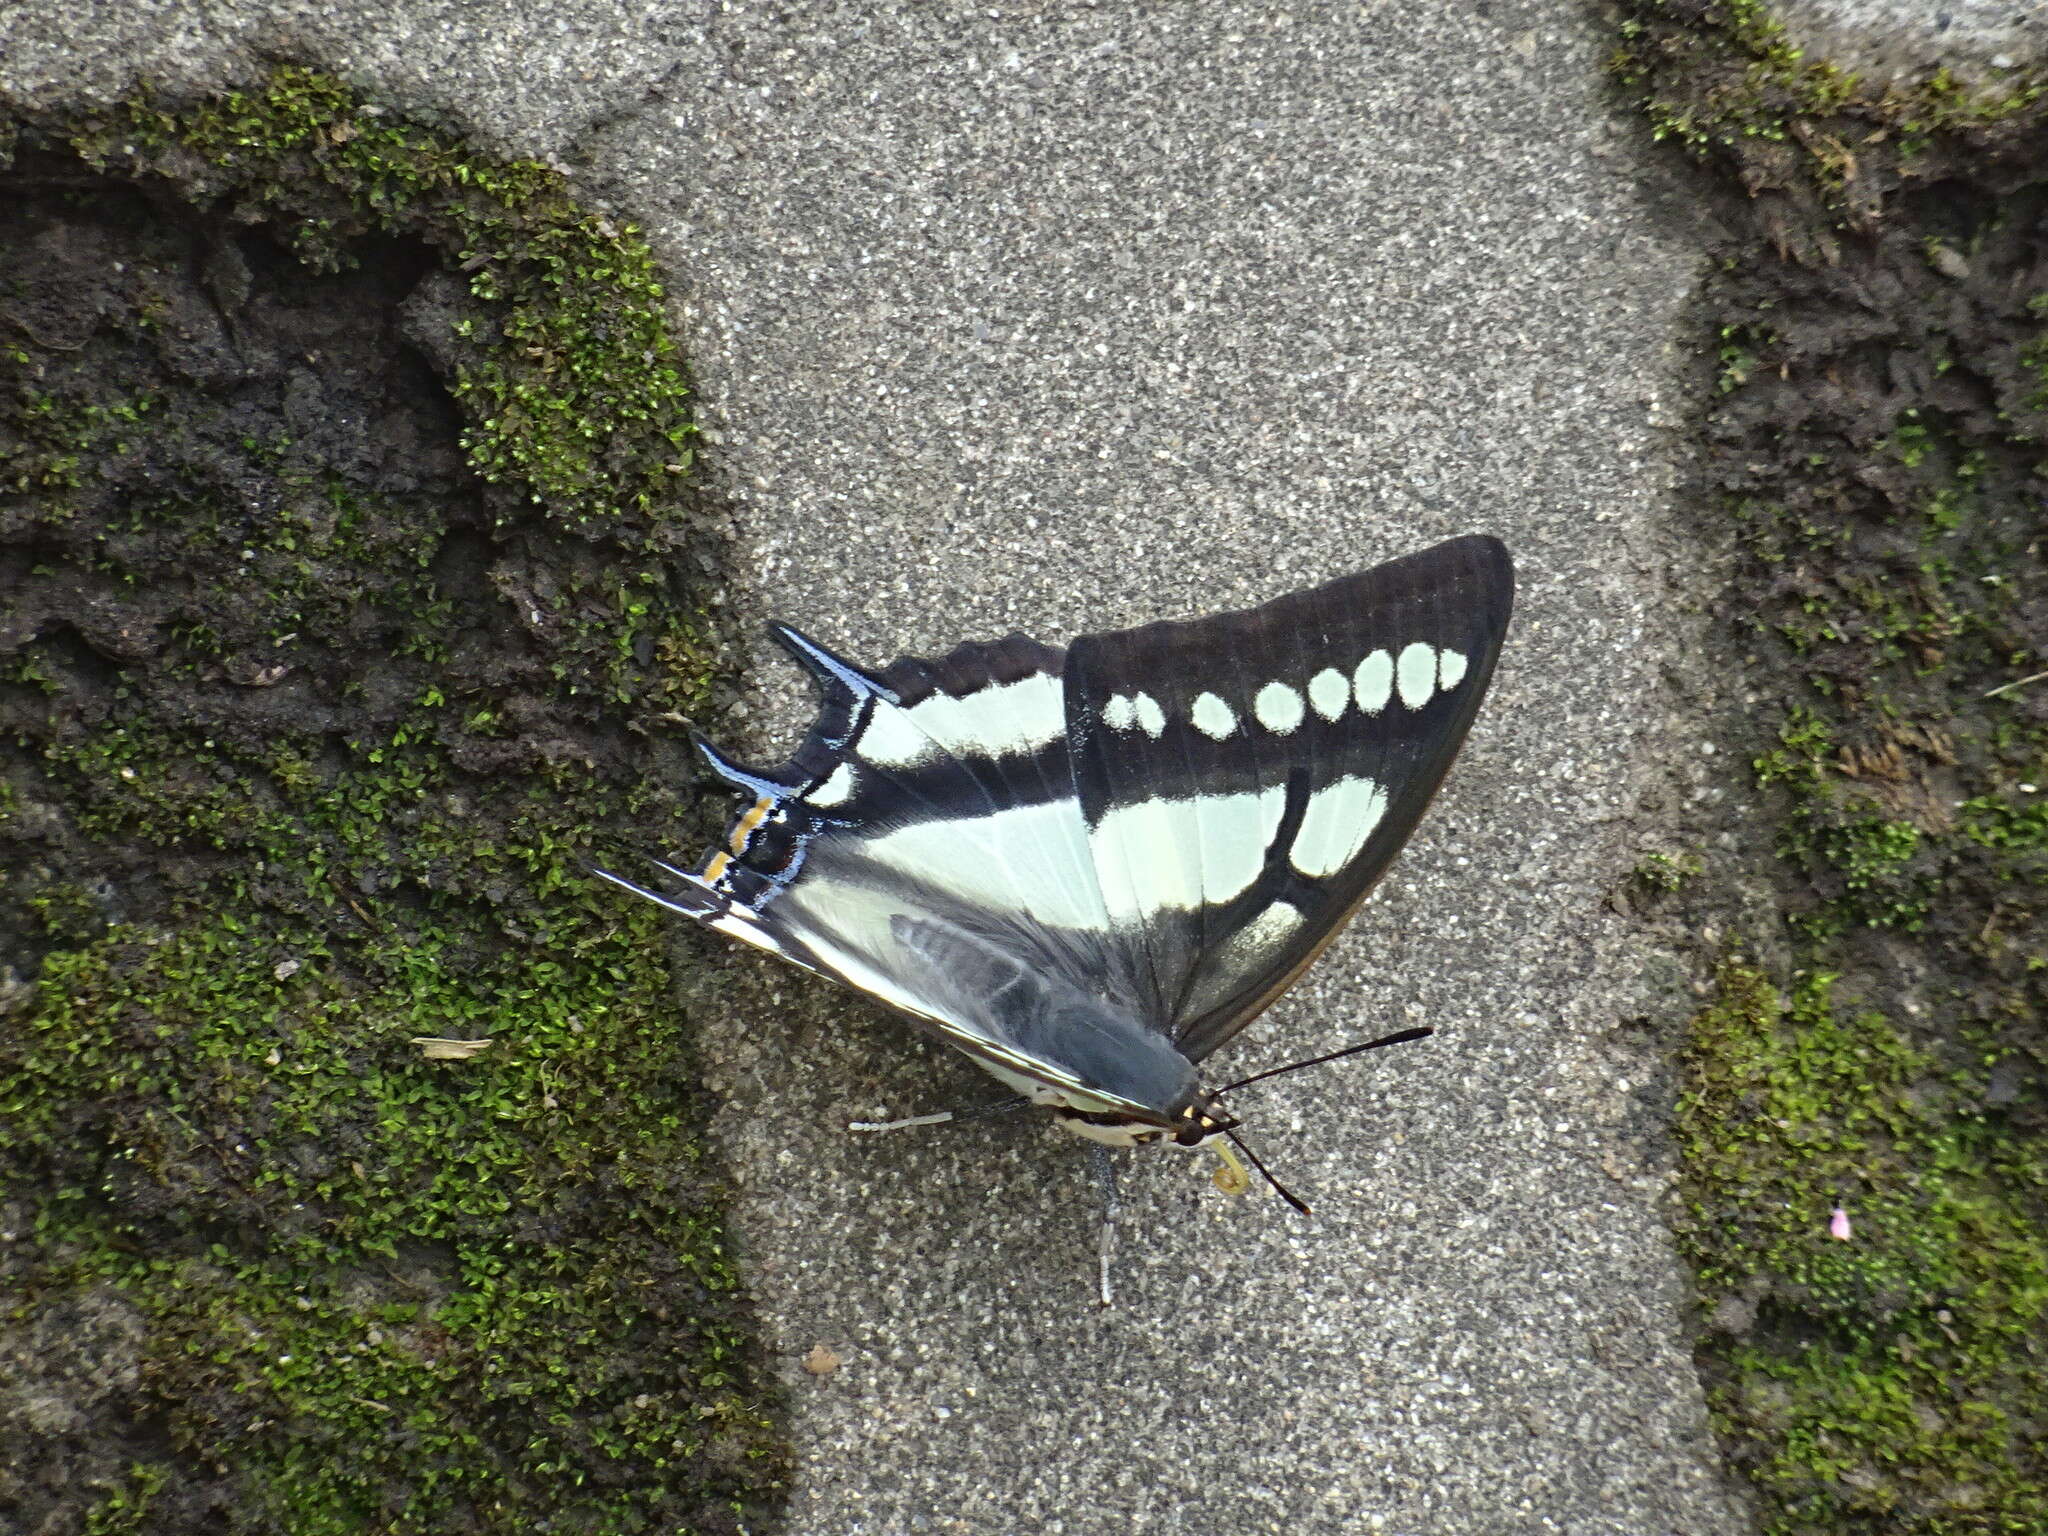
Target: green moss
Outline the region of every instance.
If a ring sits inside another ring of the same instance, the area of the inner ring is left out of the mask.
[[[1784,793],[1779,851],[1803,871],[1822,900],[1804,911],[1804,922],[1819,935],[1858,925],[1917,930],[1935,901],[1988,884],[2032,881],[2031,866],[2004,854],[2026,852],[2025,838],[1992,836],[1992,828],[2029,814],[2015,785],[2038,778],[2048,759],[2048,730],[2017,716],[1957,720],[1958,695],[1990,694],[1983,682],[2035,656],[2014,602],[2040,568],[2020,494],[1985,495],[1986,447],[1965,447],[1913,420],[1906,419],[1867,451],[1911,472],[1884,519],[1895,526],[1916,506],[1924,517],[1910,565],[1896,545],[1892,571],[1858,569],[1845,558],[1862,519],[1852,514],[1818,522],[1751,501],[1741,510],[1754,551],[1765,564],[1799,570],[1802,596],[1753,623],[1783,639],[1799,659],[1811,696],[1789,705],[1776,747],[1754,759],[1757,781]],[[1813,474],[1799,495],[1808,504],[1847,500],[1835,488],[1859,463],[1852,457]],[[1981,795],[1966,802],[1933,788],[2002,785],[2013,806],[2003,820]],[[2009,461],[2025,454],[2004,443],[1998,450]]]
[[[684,390],[645,245],[574,203],[545,167],[488,163],[447,137],[387,117],[333,80],[285,69],[257,89],[190,105],[138,102],[68,130],[92,166],[215,206],[229,226],[270,228],[309,273],[346,273],[403,240],[424,250],[476,500],[397,492],[347,447],[238,427],[247,407],[174,392],[104,399],[111,369],[149,366],[160,306],[104,313],[95,352],[29,346],[6,379],[0,481],[39,552],[23,590],[89,627],[24,642],[0,683],[7,730],[0,770],[0,919],[35,941],[34,993],[0,1040],[0,1198],[27,1206],[32,1235],[1,1253],[0,1325],[25,1327],[103,1293],[144,1319],[135,1390],[95,1425],[122,1458],[55,1529],[352,1532],[721,1530],[776,1501],[785,1465],[704,1142],[704,1119],[653,916],[594,888],[584,863],[678,817],[677,791],[650,773],[636,721],[701,710],[712,682],[717,631],[694,575],[703,557]],[[468,1061],[427,1062],[412,1036],[491,1040]]]
[[[2023,348],[2020,354],[2020,363],[2039,383],[2026,397],[2026,406],[2037,411],[2048,411],[2048,328],[2044,328],[2041,336]],[[2035,295],[2029,302],[2029,313],[2048,321],[2048,291]]]
[[[1962,804],[1959,828],[1964,836],[1984,847],[2011,851],[2016,854],[2030,854],[2048,850],[2048,796],[2042,796],[2038,785],[2018,789],[2010,796],[1980,796]],[[2024,866],[2008,865],[2009,873],[2018,874],[2023,867],[2028,883],[2042,883],[2048,872],[2037,860]]]
[[[2042,100],[2048,82],[2032,73],[2008,73],[1995,82],[1972,85],[1943,68],[1915,81],[1869,81],[1824,59],[1807,58],[1762,0],[1719,0],[1705,4],[1664,0],[1632,0],[1619,27],[1619,41],[1608,66],[1646,115],[1654,138],[1675,140],[1696,153],[1708,154],[1752,140],[1796,149],[1804,173],[1837,202],[1856,178],[1859,140],[1836,123],[1855,111],[1881,108],[1895,123],[1909,153],[1931,135],[1994,124],[2026,111]]]
[[[365,224],[430,230],[455,258],[486,315],[456,320],[450,334],[471,349],[456,370],[456,394],[466,402],[465,446],[473,466],[489,481],[518,484],[550,515],[575,526],[671,504],[671,481],[691,467],[695,429],[686,407],[688,392],[662,312],[663,291],[649,252],[635,230],[573,205],[557,172],[531,162],[490,164],[445,136],[365,106],[344,83],[312,71],[286,67],[261,86],[181,109],[138,99],[119,121],[91,131],[84,145],[104,163],[132,152],[193,155],[207,163],[206,180],[235,187],[241,206],[286,222],[294,248],[310,267],[333,270],[349,263],[348,239]],[[341,213],[306,207],[306,192],[329,187],[346,203]]]
[[[149,1516],[168,1479],[164,1471],[151,1463],[137,1462],[128,1466],[126,1478],[102,1497],[87,1514],[84,1525],[87,1536],[140,1536],[149,1529]]]
[[[1645,891],[1654,894],[1670,894],[1678,891],[1703,871],[1702,861],[1695,854],[1674,854],[1659,851],[1646,854],[1638,861],[1630,876],[1634,883]]]
[[[1768,329],[1743,325],[1729,325],[1721,328],[1719,352],[1720,371],[1716,388],[1721,393],[1729,393],[1747,384],[1755,371],[1761,354],[1776,339]]]
[[[1801,56],[1759,4],[1640,4],[1632,6],[1616,65],[1656,137],[1681,139],[1734,190],[1730,241],[1705,281],[1698,334],[1714,387],[1702,399],[1703,482],[1720,488],[1739,535],[1738,585],[1719,603],[1746,657],[1752,765],[1777,853],[1783,926],[1750,936],[1783,970],[1724,964],[1716,1002],[1691,1022],[1679,1126],[1688,1212],[1680,1233],[1716,1325],[1697,1353],[1724,1448],[1757,1490],[1763,1527],[1774,1536],[1867,1532],[2002,1536],[2048,1528],[2040,1413],[2048,1394],[2048,992],[2047,723],[2021,696],[2043,661],[2040,501],[2048,454],[2039,306],[2025,303],[2039,262],[2038,191],[2019,168],[2043,164],[2048,107],[2038,78],[1967,89],[1948,73],[1881,86]],[[1700,927],[1726,915],[1697,887],[1671,899],[1700,901]]]
[[[1678,1119],[1691,1203],[1681,1232],[1710,1307],[1737,1302],[1760,1308],[1757,1324],[1709,1368],[1710,1403],[1724,1431],[1758,1446],[1746,1467],[1769,1497],[1773,1533],[1847,1529],[2020,1533],[2048,1524],[2048,1457],[2027,1415],[2048,1399],[2048,1241],[2036,1217],[2048,1185],[2048,1146],[2011,1139],[2001,1113],[1985,1106],[1986,1087],[2003,1060],[1994,1053],[1946,1071],[1878,1012],[1837,1007],[1830,974],[1805,975],[1783,996],[1759,971],[1734,963],[1722,969],[1718,1001],[1694,1022]]]
[[[1860,86],[1858,78],[1827,63],[1808,61],[1758,0],[1726,0],[1708,8],[1704,25],[1685,26],[1680,9],[1661,0],[1639,0],[1620,24],[1620,43],[1609,65],[1624,84],[1645,92],[1640,101],[1657,139],[1673,138],[1698,151],[1739,138],[1786,139],[1788,117],[1797,112],[1826,112],[1853,98]],[[1711,73],[1705,88],[1680,92],[1657,89],[1681,52],[1691,66]]]
[[[114,929],[88,949],[51,954],[1,1105],[16,1150],[82,1176],[55,1190],[36,1227],[46,1258],[20,1307],[110,1281],[149,1319],[144,1372],[180,1385],[168,1410],[173,1434],[237,1480],[241,1527],[295,1531],[438,1530],[482,1516],[486,1528],[529,1529],[543,1510],[564,1530],[637,1530],[661,1527],[674,1480],[716,1475],[742,1497],[751,1463],[774,1470],[760,1405],[743,1388],[745,1345],[727,1320],[683,1310],[738,1286],[714,1215],[700,1204],[701,1132],[668,1086],[676,1051],[649,922],[596,910],[599,898],[581,882],[536,913],[591,907],[534,957],[506,949],[457,957],[418,936],[371,958],[384,984],[365,988],[315,928],[231,915],[166,931]],[[427,1062],[407,1040],[412,1033],[496,1037],[491,1051],[463,1063]],[[189,1240],[164,1251],[159,1224],[134,1213],[172,1199]],[[79,1160],[81,1135],[105,1151]]]
[[[81,486],[84,466],[102,454],[126,454],[130,439],[145,426],[145,417],[156,402],[146,395],[129,402],[89,402],[72,409],[54,395],[30,391],[13,414],[14,430],[0,447],[0,491],[43,497],[54,514],[69,506],[60,494]],[[7,360],[20,368],[33,362],[31,353],[17,348]]]

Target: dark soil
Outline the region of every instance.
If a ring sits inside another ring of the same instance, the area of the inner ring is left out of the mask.
[[[304,743],[312,760],[391,732],[423,689],[528,693],[539,731],[575,755],[593,757],[610,745],[549,697],[545,649],[505,620],[489,582],[492,513],[459,448],[457,412],[424,355],[405,339],[406,305],[421,306],[440,265],[427,245],[371,235],[351,243],[343,272],[309,272],[262,226],[238,229],[180,200],[176,188],[88,176],[76,156],[33,150],[18,155],[0,206],[0,314],[12,341],[34,348],[11,458],[17,480],[0,511],[0,652],[11,664],[0,702],[0,725],[32,759],[160,720],[203,730],[219,751],[259,759],[285,739]],[[90,890],[91,905],[66,926],[27,900],[0,909],[0,941],[13,964],[33,975],[45,951],[112,922],[151,923],[240,872],[244,852],[232,841],[110,844],[89,835],[71,807],[120,815],[131,789],[122,777],[21,771],[9,777],[30,805],[7,826],[5,858],[19,896],[51,882]],[[432,601],[481,618],[445,663],[405,655],[423,608]],[[202,791],[213,770],[195,754],[160,792],[178,800]],[[256,877],[263,897],[303,908],[309,899],[295,879]],[[68,806],[39,801],[60,786]],[[524,756],[514,741],[491,755]]]
[[[1691,1025],[1679,1119],[1688,1205],[1679,1235],[1698,1269],[1709,1325],[1698,1355],[1717,1425],[1771,1532],[1996,1532],[2048,1529],[2048,713],[2048,500],[2048,101],[2024,81],[1968,89],[1945,76],[1880,90],[1799,56],[1753,5],[1634,5],[1617,69],[1660,136],[1685,143],[1723,226],[1697,313],[1704,354],[1699,500],[1726,530],[1731,586],[1715,605],[1750,708],[1730,729],[1772,817],[1770,911],[1730,907],[1727,860],[1666,859],[1645,866],[1643,902],[1677,933],[1726,933],[1716,999]]]
[[[288,70],[246,96],[17,128],[0,183],[0,1528],[25,1531],[728,1531],[773,1503],[781,1476],[763,1364],[719,1221],[720,1193],[653,923],[582,874],[680,814],[667,784],[688,782],[657,722],[703,706],[714,646],[715,518],[687,479],[689,428],[644,247],[570,203],[546,171],[474,161],[453,141],[362,109],[336,84]],[[466,1060],[426,1060],[413,1036],[492,1041]]]

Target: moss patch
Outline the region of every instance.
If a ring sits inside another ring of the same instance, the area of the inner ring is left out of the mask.
[[[16,125],[0,197],[0,1033],[0,1522],[43,1531],[737,1531],[776,1503],[783,1470],[764,1370],[719,1214],[721,1194],[651,912],[596,891],[581,861],[674,821],[680,772],[643,728],[702,708],[716,652],[708,514],[689,478],[692,429],[648,251],[630,232],[576,206],[544,167],[492,164],[307,72],[282,70],[255,90],[185,105],[138,101],[91,120]],[[466,1060],[426,1060],[414,1036],[490,1041]]]
[[[2013,1135],[1995,1068],[1955,1069],[1876,1009],[1837,1006],[1831,974],[1801,974],[1784,992],[1753,967],[1724,966],[1717,1002],[1694,1021],[1678,1123],[1692,1203],[1684,1235],[1722,1330],[1708,1361],[1714,1400],[1737,1461],[1767,1497],[1773,1530],[2030,1531],[2048,1524],[2048,1487],[2041,1482],[2038,1414],[2048,1391],[2040,1340],[2048,1323],[2048,1244],[2038,1218],[2044,1189],[2038,1143]]]
[[[1693,1022],[1681,1123],[1688,1207],[1681,1229],[1714,1323],[1699,1358],[1729,1456],[1751,1476],[1770,1532],[2021,1532],[2048,1526],[2043,1404],[2048,1402],[2048,1025],[2048,692],[2034,675],[2048,670],[2048,399],[2040,370],[2048,279],[2048,99],[2036,78],[1968,90],[1948,75],[1879,88],[1798,54],[1756,4],[1635,5],[1616,66],[1658,135],[1680,141],[1729,194],[1722,217],[1733,233],[1703,291],[1700,331],[1713,374],[1702,406],[1704,482],[1738,529],[1740,586],[1722,604],[1758,704],[1745,756],[1776,815],[1783,931],[1749,936],[1784,967],[1725,964],[1717,1002]]]

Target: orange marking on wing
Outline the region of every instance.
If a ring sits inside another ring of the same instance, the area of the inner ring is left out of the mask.
[[[732,854],[736,856],[744,853],[751,838],[776,803],[772,797],[763,796],[735,822],[729,838],[729,846]]]

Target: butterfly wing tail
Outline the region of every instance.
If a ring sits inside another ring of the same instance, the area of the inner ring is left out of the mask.
[[[588,866],[588,872],[625,890],[687,917],[703,922],[715,915],[718,906],[730,907],[730,903],[697,877],[659,860],[651,860],[661,869],[684,883],[683,891],[673,894],[646,887],[600,867]]]
[[[654,858],[651,862],[677,882],[680,888],[668,892],[644,886],[602,868],[590,865],[589,872],[631,893],[687,917],[705,927],[777,955],[808,970],[830,976],[834,974],[795,935],[770,929],[754,911],[739,903],[699,875]]]

